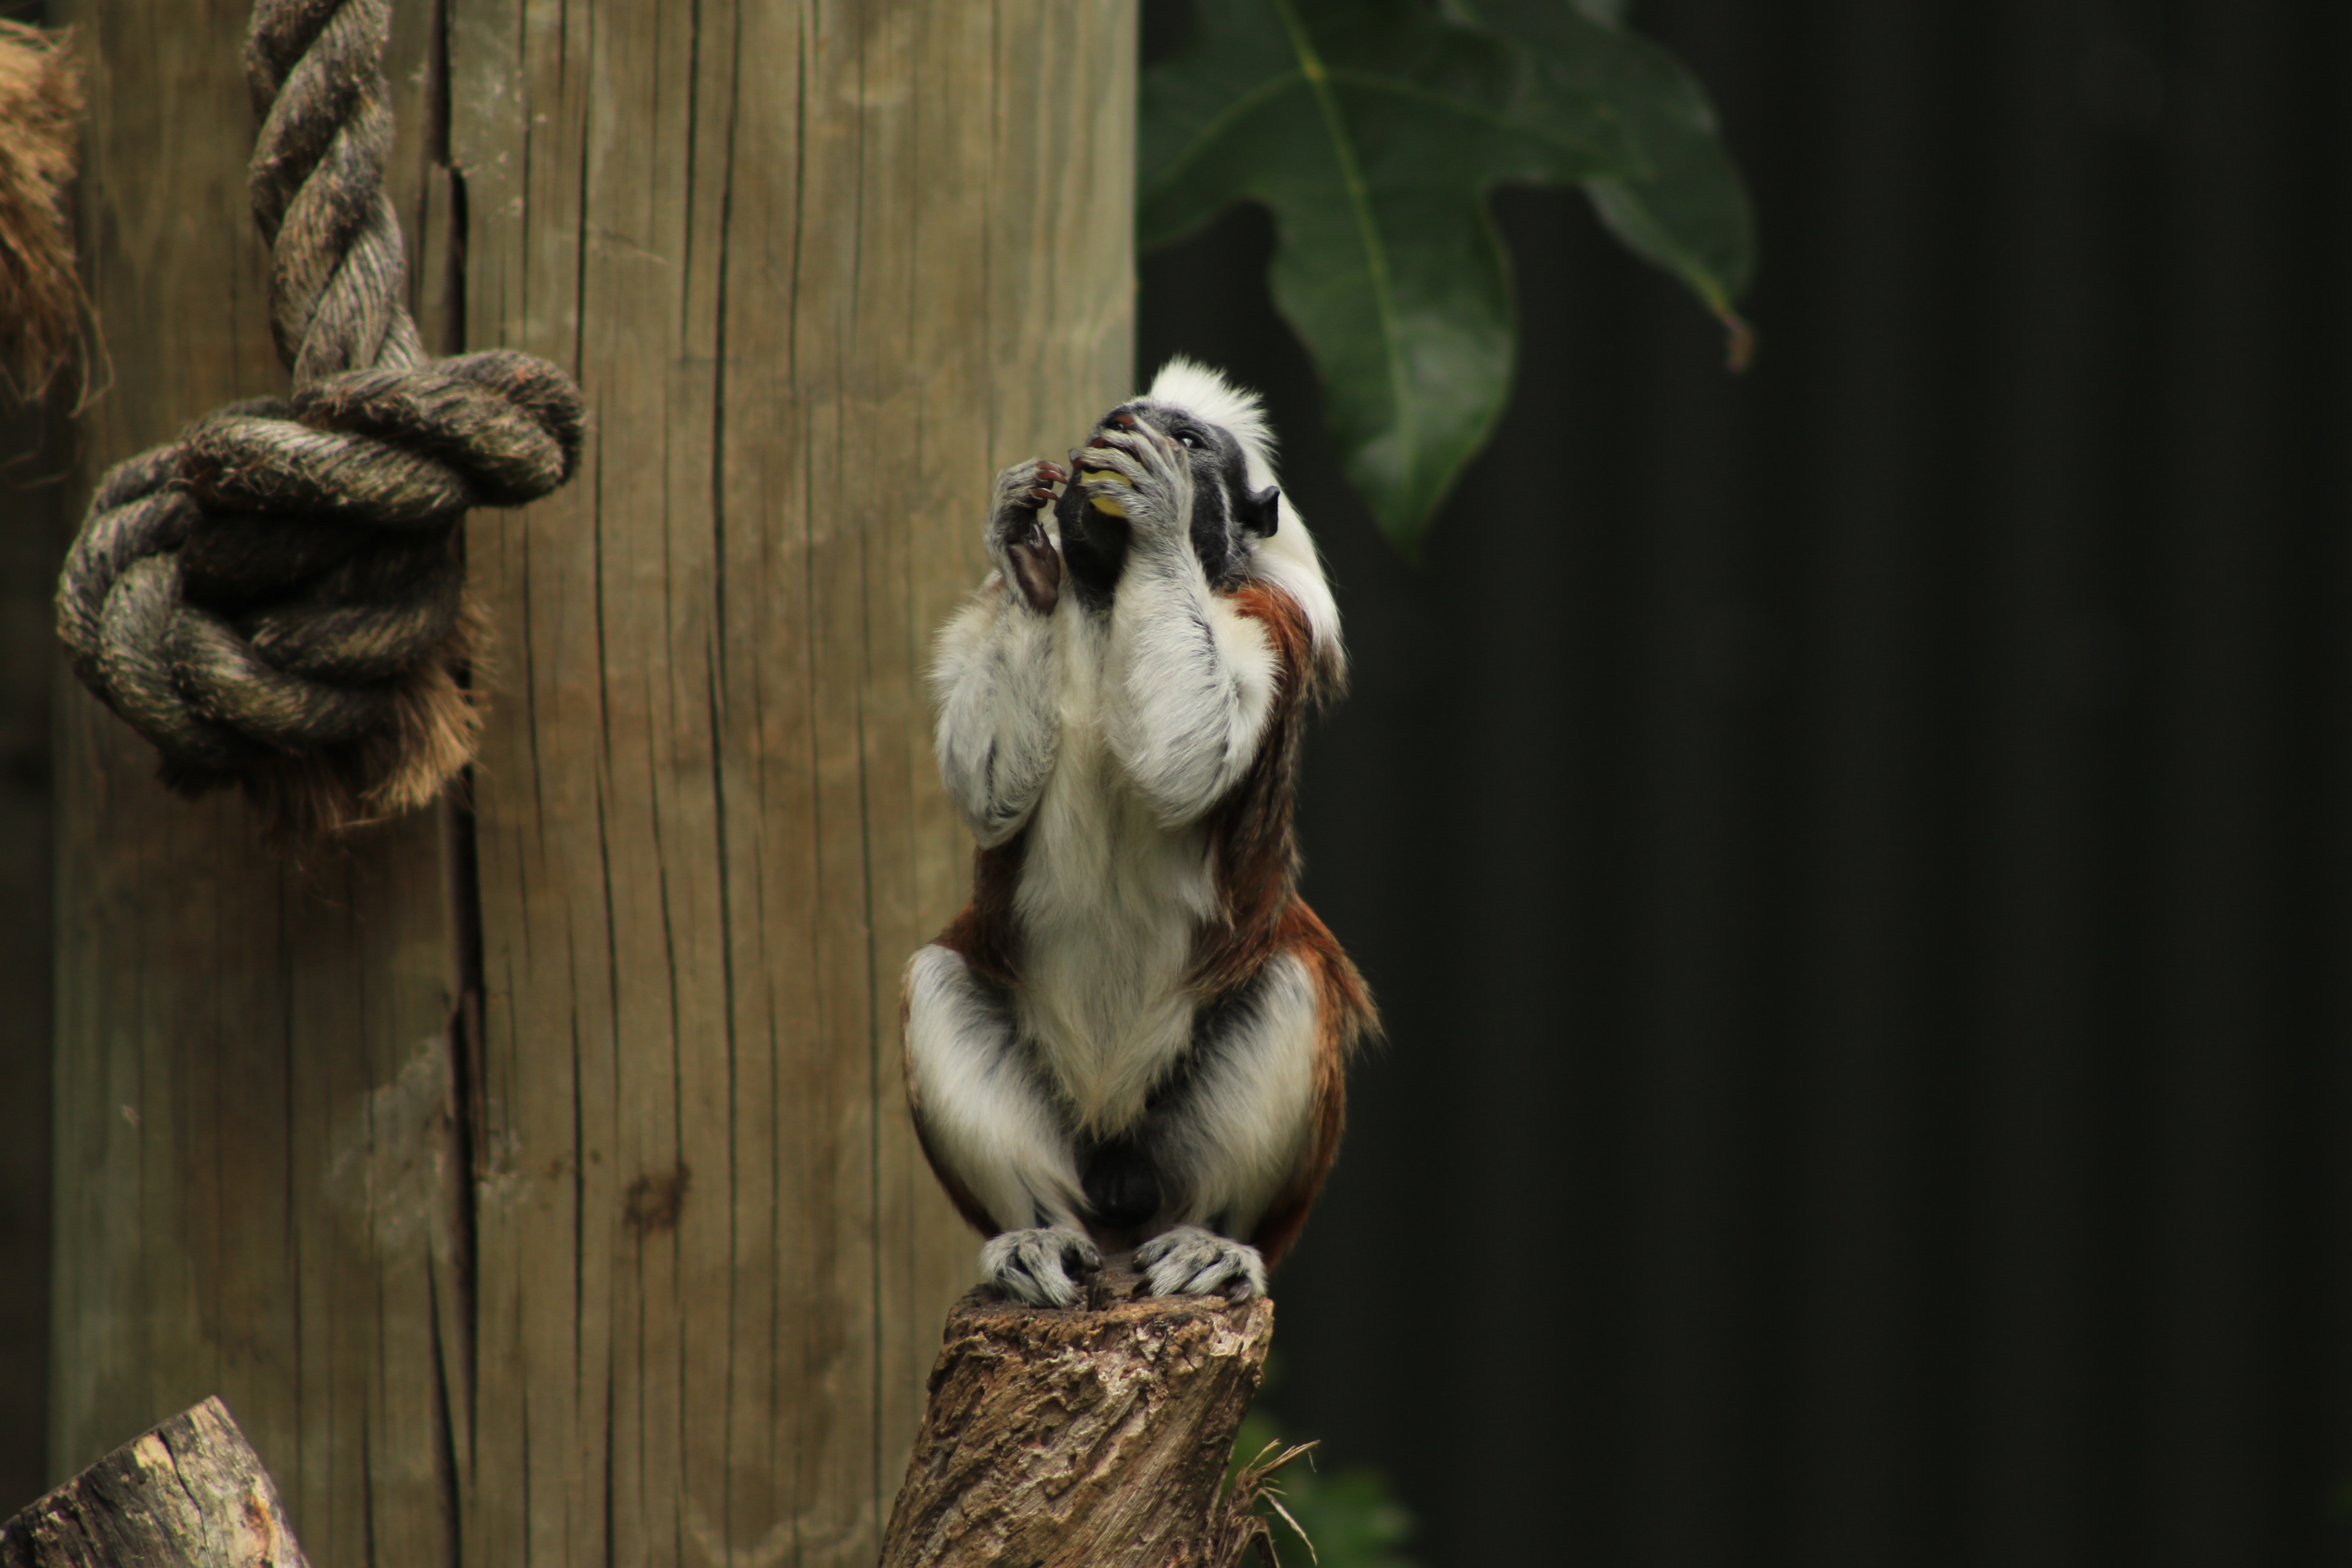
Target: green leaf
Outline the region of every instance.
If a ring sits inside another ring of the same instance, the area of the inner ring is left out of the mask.
[[[1639,168],[1584,183],[1603,222],[1629,249],[1682,279],[1729,329],[1732,366],[1743,366],[1752,342],[1732,304],[1748,286],[1753,254],[1753,215],[1743,184],[1721,142],[1713,110],[1695,80],[1661,48],[1629,35],[1617,34],[1614,49],[1592,48],[1593,14],[1607,0],[1579,0],[1578,15],[1570,15],[1554,0],[1465,0],[1479,21],[1533,52],[1561,82],[1559,92],[1607,95],[1642,153]]]
[[[1499,181],[1589,185],[1612,226],[1637,251],[1683,275],[1725,314],[1747,270],[1747,210],[1696,88],[1654,47],[1596,22],[1565,0],[1525,0],[1441,13],[1415,0],[1200,0],[1188,48],[1145,74],[1140,122],[1139,243],[1147,248],[1179,238],[1241,198],[1270,207],[1279,237],[1270,276],[1275,302],[1314,354],[1348,471],[1385,531],[1409,550],[1499,415],[1510,383],[1516,329],[1507,260],[1486,212],[1486,193]],[[1727,175],[1729,201],[1693,182]]]

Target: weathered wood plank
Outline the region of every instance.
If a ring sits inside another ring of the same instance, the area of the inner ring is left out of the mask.
[[[489,1016],[484,1094],[492,1168],[481,1192],[481,1369],[466,1551],[488,1562],[868,1563],[919,1413],[921,1375],[971,1252],[912,1150],[896,1069],[897,968],[961,898],[965,847],[939,796],[919,674],[931,628],[979,573],[979,504],[994,465],[1066,444],[1128,383],[1133,22],[1130,5],[1019,0],[992,9],[938,0],[835,7],[456,0],[452,56],[469,212],[467,314],[473,342],[526,347],[572,367],[596,410],[582,482],[511,526],[474,526],[471,559],[502,629],[502,679],[478,789]]]
[[[154,784],[152,753],[60,672],[58,775],[58,1269],[50,1467],[62,1475],[215,1389],[236,1404],[258,1445],[276,1457],[287,1504],[320,1563],[433,1563],[447,1552],[434,1298],[446,1291],[451,1163],[446,1158],[449,967],[437,824],[428,816],[390,825],[296,863],[259,845],[240,799],[180,802]],[[100,471],[226,400],[283,390],[264,313],[265,258],[248,212],[244,174],[252,128],[240,60],[247,7],[238,0],[194,0],[166,6],[83,0],[52,9],[77,26],[90,60],[93,109],[80,191],[82,242],[113,378],[81,422],[76,507]],[[422,211],[424,159],[411,134],[425,119],[431,14],[404,6],[390,68],[404,138],[394,189],[404,215]]]
[[[477,520],[468,550],[501,632],[478,826],[488,1005],[478,1077],[447,1032],[454,964],[438,824],[414,818],[297,866],[269,858],[233,799],[185,805],[153,786],[144,749],[79,690],[66,692],[60,847],[60,1337],[52,1464],[61,1472],[218,1386],[275,1456],[290,1515],[320,1564],[503,1562],[868,1562],[916,1421],[934,1332],[971,1253],[914,1152],[896,1073],[896,969],[961,898],[965,847],[936,786],[919,672],[931,629],[978,574],[978,505],[995,465],[1064,444],[1128,384],[1133,23],[1130,6],[1021,0],[992,12],[940,0],[849,8],[455,0],[447,9],[456,186],[430,159],[434,11],[404,6],[392,68],[404,133],[397,176],[423,301],[464,310],[469,343],[525,346],[575,367],[597,406],[590,457],[574,489],[525,517]],[[241,172],[250,136],[237,61],[244,5],[74,6],[97,65],[84,228],[118,380],[85,428],[82,479],[227,398],[277,389]]]

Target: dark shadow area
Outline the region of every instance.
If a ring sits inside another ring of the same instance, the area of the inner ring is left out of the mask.
[[[1757,367],[1728,377],[1712,322],[1673,283],[1618,251],[1572,195],[1500,193],[1525,321],[1516,399],[1412,567],[1374,534],[1323,437],[1311,369],[1264,293],[1271,221],[1252,208],[1143,263],[1139,372],[1181,349],[1264,388],[1289,453],[1284,476],[1332,564],[1356,658],[1356,690],[1308,742],[1307,889],[1380,993],[1392,1040],[1358,1068],[1342,1164],[1278,1288],[1285,1425],[1397,1479],[1433,1564],[2279,1564],[2352,1562],[2352,521],[2346,500],[2350,11],[2308,1],[1884,5],[1875,0],[1642,0],[1634,16],[1708,84],[1763,218]],[[1182,17],[1155,4],[1147,19],[1163,47]]]
[[[50,1341],[52,935],[51,839],[51,692],[62,667],[52,630],[51,595],[66,537],[63,521],[66,435],[62,415],[26,407],[0,383],[0,1520],[46,1490],[47,1357]],[[46,13],[41,0],[0,0],[0,18],[38,24]]]
[[[0,1518],[45,1490],[49,1310],[52,952],[50,700],[58,665],[51,626],[50,598],[61,545],[61,478],[65,464],[58,420],[20,413],[0,416],[0,1114],[6,1118],[0,1142]]]

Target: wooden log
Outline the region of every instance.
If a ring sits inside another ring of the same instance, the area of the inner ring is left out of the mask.
[[[1138,1296],[1131,1273],[1099,1276],[1084,1309],[1033,1309],[972,1290],[953,1308],[929,1384],[929,1405],[886,1534],[881,1568],[978,1568],[1006,1563],[1038,1568],[1168,1568],[1233,1562],[1249,1531],[1235,1528],[1249,1499],[1226,1509],[1216,1499],[1238,1427],[1259,1385],[1274,1325],[1272,1301]]]
[[[0,1524],[0,1568],[307,1568],[272,1478],[220,1400],[210,1397],[102,1458]]]

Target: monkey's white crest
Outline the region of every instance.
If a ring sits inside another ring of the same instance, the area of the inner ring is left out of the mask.
[[[1181,407],[1205,421],[1223,427],[1241,444],[1249,460],[1250,482],[1257,487],[1275,481],[1272,462],[1274,443],[1259,395],[1233,385],[1221,372],[1179,354],[1160,368],[1146,395],[1151,400]]]
[[[1202,420],[1222,426],[1236,439],[1246,458],[1249,484],[1255,489],[1279,481],[1275,467],[1275,441],[1258,394],[1235,386],[1220,372],[1181,354],[1169,360],[1157,374],[1145,395],[1151,401],[1184,409]],[[1280,525],[1273,535],[1256,542],[1254,574],[1287,592],[1307,617],[1318,661],[1336,675],[1345,670],[1338,607],[1328,584],[1314,540],[1286,490],[1279,503]]]

